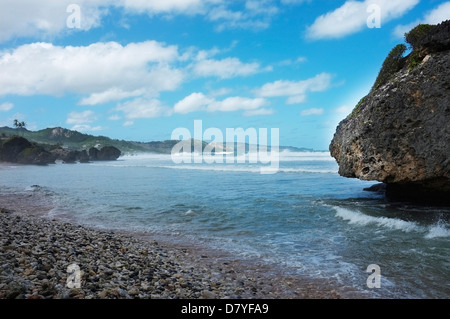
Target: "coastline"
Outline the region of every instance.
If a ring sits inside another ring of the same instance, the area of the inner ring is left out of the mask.
[[[153,238],[149,234],[128,233],[110,230],[101,230],[49,218],[47,213],[53,208],[40,201],[38,194],[7,195],[0,193],[0,207],[7,211],[0,213],[0,220],[3,226],[3,230],[0,236],[0,299],[22,298],[29,299],[127,299],[131,298],[152,299],[329,299],[346,298],[335,283],[286,273],[281,269],[262,264],[257,261],[236,259],[226,253],[188,244],[180,245]],[[79,265],[81,272],[81,288],[67,288],[67,267],[72,264]]]

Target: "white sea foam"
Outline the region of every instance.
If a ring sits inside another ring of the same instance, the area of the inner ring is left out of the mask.
[[[187,215],[194,215],[194,211],[190,209],[184,214]]]
[[[357,210],[351,210],[346,208],[338,207],[333,207],[336,212],[336,216],[341,218],[349,222],[349,224],[354,224],[358,225],[363,226],[374,224],[379,226],[388,228],[396,230],[400,230],[406,232],[416,231],[420,231],[424,229],[414,222],[406,221],[397,218],[377,217],[371,216],[364,214]]]
[[[450,236],[450,229],[447,228],[442,222],[438,222],[437,224],[430,227],[429,228],[427,233],[425,236],[425,238],[429,239],[438,238],[445,238]]]
[[[223,164],[224,165],[177,165],[147,166],[149,167],[153,167],[169,169],[184,170],[214,171],[225,172],[241,172],[260,173],[262,166],[235,166]],[[287,173],[310,173],[327,174],[331,174],[338,173],[334,170],[328,169],[318,169],[296,168],[279,168],[277,171]]]
[[[279,157],[280,161],[336,161],[331,156],[329,152],[293,152],[288,150],[284,150],[278,153],[268,151],[268,153]],[[122,161],[151,160],[152,159],[167,160],[171,160],[172,154],[167,154],[145,153],[143,154],[127,155],[120,157],[121,162]],[[243,160],[244,158],[248,161],[249,159],[256,160],[260,153],[247,153],[249,154],[234,156],[236,161],[239,159]],[[203,156],[206,158],[211,158],[223,156],[225,160],[225,158],[231,153],[222,152],[218,153],[215,153],[215,155],[210,155],[204,154]],[[184,158],[188,159],[195,155],[199,156],[200,154],[182,153],[184,154],[174,154],[173,156]]]

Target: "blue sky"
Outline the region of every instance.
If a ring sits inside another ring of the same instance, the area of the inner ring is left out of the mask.
[[[386,56],[395,45],[403,42],[402,34],[419,23],[437,23],[450,18],[450,1],[392,0],[339,1],[335,0],[167,0],[163,1],[117,0],[0,0],[0,126],[12,126],[14,118],[26,122],[29,130],[60,126],[90,134],[140,141],[167,140],[175,128],[184,127],[194,132],[194,120],[203,120],[203,128],[217,127],[225,132],[225,128],[280,128],[280,144],[322,150],[327,149],[338,123],[348,115],[359,100],[368,93]],[[380,23],[379,28],[371,28],[367,21]]]

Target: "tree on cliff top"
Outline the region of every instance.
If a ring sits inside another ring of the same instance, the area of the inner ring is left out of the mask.
[[[16,119],[15,119],[13,124],[17,129],[21,129],[26,127],[26,123],[24,121],[20,122]]]
[[[24,128],[26,127],[26,123],[24,121],[20,122],[16,119],[15,119],[13,124],[15,128],[19,130]]]
[[[435,25],[424,24],[420,24],[414,28],[410,31],[406,33],[405,34],[405,40],[409,45],[411,50],[418,50],[420,47],[422,41],[428,33],[429,31],[435,27]]]
[[[403,55],[407,49],[404,44],[400,44],[393,48],[385,60],[380,71],[378,76],[372,89],[377,89],[391,79],[393,75],[399,71],[404,65],[404,59]]]

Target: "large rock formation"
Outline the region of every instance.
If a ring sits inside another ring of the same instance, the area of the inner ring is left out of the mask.
[[[113,161],[118,159],[121,155],[121,151],[115,147],[111,146],[106,146],[99,150],[97,148],[93,148],[89,149],[89,156],[90,160],[95,161]]]
[[[41,147],[31,143],[26,139],[22,137],[14,136],[3,142],[0,142],[0,161],[23,164],[45,165],[50,164],[55,162],[55,157],[50,153]]]
[[[91,161],[113,161],[118,159],[121,155],[121,151],[116,148],[111,146],[107,146],[99,150],[97,148],[93,147],[89,149],[89,153],[85,150],[80,151],[76,150],[72,150],[61,148],[57,148],[51,151],[57,160],[61,160],[65,163],[74,163],[78,162],[83,163],[87,163]]]
[[[422,42],[420,50],[423,60],[420,65],[411,70],[407,65],[393,76],[391,80],[377,89],[373,89],[368,96],[363,99],[351,115],[340,123],[330,147],[331,155],[335,157],[339,165],[339,172],[342,176],[367,180],[376,180],[387,184],[387,195],[397,199],[426,201],[430,203],[442,202],[446,204],[450,202],[450,43],[450,20],[432,30]]]
[[[78,162],[83,163],[87,163],[90,161],[113,161],[120,157],[121,151],[115,147],[109,146],[105,147],[100,150],[93,148],[89,149],[89,153],[85,150],[80,151],[65,149],[66,148],[51,146],[52,150],[48,151],[42,146],[33,143],[22,137],[14,136],[7,139],[0,139],[0,162],[5,162],[23,164],[43,165],[54,164],[56,160],[61,160],[65,163],[74,163]]]

